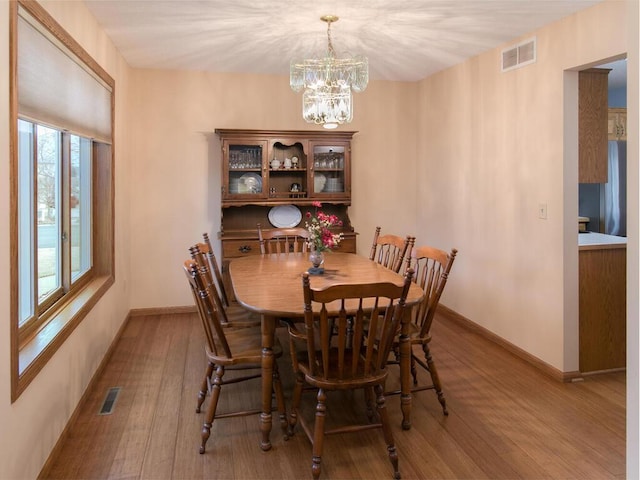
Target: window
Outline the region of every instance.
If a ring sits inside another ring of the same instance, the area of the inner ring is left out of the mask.
[[[18,230],[19,234],[18,245],[19,307],[18,318],[21,344],[46,321],[48,310],[65,295],[72,293],[83,285],[83,280],[91,273],[92,261],[92,244],[91,240],[92,208],[91,184],[92,172],[91,139],[28,121],[18,119]]]
[[[12,256],[11,273],[11,335],[12,401],[17,398],[114,281],[113,195],[114,191],[112,132],[113,127],[114,81],[48,14],[37,2],[19,0],[11,3],[11,53],[10,57],[11,95],[11,250],[17,254]]]

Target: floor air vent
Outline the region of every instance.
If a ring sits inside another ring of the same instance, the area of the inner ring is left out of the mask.
[[[115,407],[116,401],[120,392],[121,388],[119,387],[114,387],[109,389],[105,397],[105,399],[99,412],[99,415],[107,415],[112,413]]]
[[[509,48],[502,51],[502,71],[504,72],[536,62],[536,39],[532,38],[517,45]]]

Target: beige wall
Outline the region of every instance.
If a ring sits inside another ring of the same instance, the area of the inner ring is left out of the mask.
[[[135,179],[131,204],[132,268],[132,308],[165,307],[192,304],[192,298],[179,265],[188,257],[188,247],[200,239],[203,232],[211,232],[218,254],[220,246],[217,236],[220,226],[220,146],[213,131],[217,128],[278,129],[319,129],[301,119],[301,95],[292,92],[285,77],[179,71],[137,70],[135,74],[135,113],[132,125],[137,125],[131,176]],[[346,128],[358,131],[353,140],[353,206],[350,212],[351,222],[359,233],[359,251],[367,253],[375,227],[379,223],[386,231],[406,234],[415,231],[416,190],[415,177],[416,146],[414,136],[417,112],[415,104],[416,84],[372,82],[364,93],[355,95],[355,121]]]
[[[422,81],[420,86],[421,120],[418,175],[429,187],[419,191],[418,236],[445,249],[455,245],[460,251],[442,303],[561,371],[577,371],[577,167],[575,141],[565,137],[564,122],[576,117],[575,88],[565,116],[565,71],[625,53],[625,2],[605,2],[537,31],[537,62],[506,73],[500,72],[500,54],[503,47],[486,53]],[[547,204],[547,220],[538,219],[538,205]],[[565,262],[572,266],[567,272],[562,269]],[[572,196],[565,195],[567,188],[573,192]]]
[[[0,138],[0,180],[0,297],[0,427],[0,479],[27,479],[36,478],[74,410],[86,387],[130,309],[129,277],[130,263],[129,253],[131,240],[129,221],[131,148],[129,144],[132,132],[125,127],[129,122],[129,68],[81,2],[40,2],[54,17],[93,57],[116,81],[116,123],[115,207],[116,215],[115,236],[116,282],[15,403],[10,404],[9,319],[9,293],[10,289],[9,268],[9,153],[8,56],[9,2],[0,1],[0,63],[5,74],[0,75]]]
[[[611,0],[535,32],[538,39],[538,63],[506,74],[499,73],[499,48],[417,83],[371,82],[366,92],[355,95],[355,121],[344,129],[359,131],[353,142],[353,205],[350,210],[352,223],[359,233],[359,252],[366,255],[376,224],[385,231],[417,235],[419,242],[460,250],[443,303],[562,371],[576,369],[575,340],[568,339],[577,327],[570,265],[577,267],[575,220],[578,194],[566,196],[577,179],[574,142],[564,140],[566,124],[571,115],[562,112],[572,94],[563,71],[625,52],[625,2]],[[215,235],[220,225],[220,154],[214,128],[312,129],[300,117],[300,95],[290,91],[286,77],[141,70],[130,70],[80,2],[43,2],[46,7],[116,80],[116,283],[17,402],[10,405],[9,322],[0,329],[0,478],[35,478],[59,436],[102,357],[130,309],[190,305],[192,301],[179,268],[188,248],[205,230]],[[9,318],[8,199],[6,193],[0,206],[0,318]],[[8,88],[6,75],[0,78],[0,145],[8,145]],[[0,62],[7,66],[8,4],[0,1]],[[8,192],[8,152],[0,151],[0,192]],[[537,219],[538,203],[548,204],[548,220]],[[638,197],[637,178],[629,190]]]

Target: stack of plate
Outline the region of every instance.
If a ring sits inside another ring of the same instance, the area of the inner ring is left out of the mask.
[[[342,179],[340,178],[328,178],[325,187],[324,191],[327,192],[343,192],[344,190],[344,184]]]
[[[230,178],[229,183],[229,192],[230,194],[234,194],[239,193],[239,185],[240,181],[239,178]]]
[[[256,194],[262,192],[262,177],[256,173],[250,172],[237,177],[236,175],[231,175],[229,179],[229,194]]]
[[[314,191],[317,192],[322,192],[325,187],[326,181],[327,180],[325,175],[320,173],[316,173],[314,179]]]
[[[242,175],[239,179],[239,193],[243,193],[254,194],[262,192],[262,179],[260,175],[250,172]]]

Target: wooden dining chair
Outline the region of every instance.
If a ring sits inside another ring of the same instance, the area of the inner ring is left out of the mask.
[[[278,228],[267,230],[263,230],[259,222],[257,228],[261,252],[262,254],[281,253],[295,253],[300,252],[305,253],[308,249],[309,232],[304,228],[300,227],[290,228]]]
[[[415,270],[414,281],[421,286],[425,294],[424,299],[412,312],[409,337],[412,348],[411,359],[411,374],[413,378],[413,386],[410,392],[415,392],[430,389],[435,391],[445,415],[448,413],[440,379],[429,347],[432,337],[430,331],[440,299],[445,287],[457,253],[457,249],[452,249],[450,253],[430,246],[419,246],[414,248],[406,263],[406,267]],[[419,365],[430,374],[431,382],[424,383],[419,386],[416,365]],[[420,358],[413,349],[414,344],[421,347],[424,359]],[[397,352],[399,348],[399,338],[396,338],[392,349]],[[389,394],[399,394],[400,390],[385,393]],[[408,425],[403,419],[403,427],[408,429]]]
[[[215,257],[209,243],[198,243],[189,248],[191,256],[204,280],[204,284],[209,288],[209,296],[216,306],[217,314],[221,324],[225,328],[236,328],[255,327],[260,328],[261,324],[261,320],[260,316],[248,311],[238,304],[231,304],[227,307],[225,307],[215,283],[213,276],[212,271],[216,266]],[[210,365],[206,372],[206,376],[198,393],[198,403],[195,411],[199,412],[211,384],[211,379],[216,366]]]
[[[214,253],[212,245],[207,232],[203,233],[203,243],[207,245],[207,250],[205,253],[209,261],[211,271],[215,277],[217,290],[224,307],[226,308],[230,306],[229,296],[227,294],[220,268]]]
[[[415,237],[411,236],[407,236],[403,238],[399,236],[391,234],[380,236],[381,229],[378,225],[375,230],[374,236],[369,258],[374,261],[392,270],[398,274],[405,260],[410,253],[415,241]]]
[[[334,285],[321,289],[311,288],[309,274],[303,273],[302,284],[304,296],[304,328],[299,328],[296,323],[289,324],[290,349],[296,381],[294,389],[290,419],[290,435],[299,422],[312,444],[312,474],[315,480],[320,476],[324,440],[325,436],[334,433],[355,432],[372,428],[382,428],[395,478],[400,478],[398,467],[398,457],[386,408],[383,391],[387,376],[387,359],[402,317],[406,298],[412,280],[413,270],[406,272],[404,284],[400,286],[389,283],[351,284]],[[330,410],[327,400],[327,392],[364,389],[371,423],[326,429],[325,416]],[[302,392],[305,387],[317,388],[317,402],[314,425],[309,425],[300,411]],[[375,339],[367,337],[365,342],[365,325],[372,331],[377,332]],[[378,418],[374,418],[372,398],[375,394]]]
[[[219,311],[212,297],[213,289],[206,275],[194,260],[190,259],[184,262],[183,268],[187,277],[198,311],[205,336],[205,352],[207,359],[207,366],[201,389],[205,392],[210,391],[210,399],[202,429],[200,453],[204,453],[206,443],[210,436],[213,423],[216,419],[257,414],[262,412],[261,408],[246,410],[236,410],[218,414],[217,409],[222,387],[226,385],[261,378],[262,337],[260,327],[251,327],[234,329],[224,328],[218,315]],[[274,361],[273,378],[273,386],[281,423],[286,439],[288,429],[283,391],[279,375],[277,361]],[[255,373],[246,374],[228,379],[224,379],[225,369],[256,369]],[[282,347],[276,338],[273,349],[274,358],[282,357]],[[199,413],[204,400],[204,396],[199,400],[196,411]]]
[[[249,311],[236,302],[229,302],[216,259],[207,234],[205,232],[204,237],[205,242],[198,243],[189,248],[192,259],[196,262],[198,266],[206,278],[207,285],[211,285],[211,295],[218,309],[222,324],[226,327],[234,327],[259,326],[261,322],[260,316],[254,313]]]

